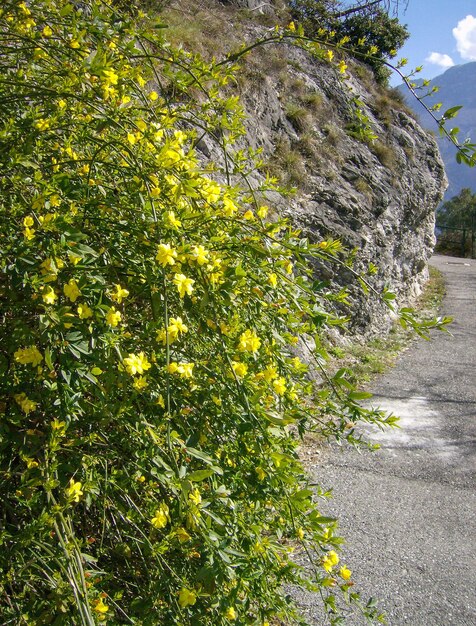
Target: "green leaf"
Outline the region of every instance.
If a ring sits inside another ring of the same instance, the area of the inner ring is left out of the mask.
[[[54,369],[52,361],[52,356],[50,348],[47,347],[44,353],[45,363],[49,370],[51,371]]]
[[[350,393],[349,392],[348,397],[349,399],[354,401],[367,399],[373,397],[373,394],[369,392],[362,392],[354,391]]]
[[[213,469],[204,469],[202,470],[198,470],[186,475],[186,478],[190,481],[194,482],[198,482],[202,481],[211,476],[215,473]]]
[[[450,108],[443,113],[442,117],[445,121],[446,120],[450,119],[456,116],[460,109],[462,109],[462,105],[458,105]]]

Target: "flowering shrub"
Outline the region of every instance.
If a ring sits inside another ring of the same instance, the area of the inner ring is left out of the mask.
[[[339,561],[334,521],[322,515],[296,455],[297,435],[312,427],[324,436],[353,439],[357,419],[390,423],[392,419],[360,408],[359,398],[340,371],[328,387],[315,389],[294,349],[300,337],[314,337],[316,364],[322,367],[326,353],[318,346],[322,332],[343,321],[332,313],[332,301],[345,297],[314,283],[306,258],[342,261],[338,242],[307,243],[285,221],[267,220],[267,209],[249,188],[230,184],[246,172],[250,162],[232,145],[242,132],[238,99],[222,94],[234,71],[232,64],[208,64],[167,44],[158,25],[140,31],[103,1],[5,0],[0,11],[0,160],[1,306],[0,494],[2,503],[0,526],[0,607],[4,624],[78,624],[199,625],[303,623],[284,590],[290,583],[316,590],[331,621],[338,624],[338,602],[356,602],[349,569]],[[224,168],[201,163],[193,147],[205,132],[222,148]],[[297,563],[303,551],[313,565],[305,570]],[[379,616],[373,607],[363,608],[368,617]]]

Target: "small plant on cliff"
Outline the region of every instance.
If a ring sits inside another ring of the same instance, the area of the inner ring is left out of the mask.
[[[291,11],[295,19],[302,24],[306,33],[312,37],[317,36],[324,31],[334,33],[333,39],[336,43],[340,41],[350,48],[351,52],[370,66],[378,82],[386,83],[391,72],[381,61],[394,57],[398,50],[402,47],[409,35],[407,28],[399,22],[398,18],[391,16],[384,2],[360,2],[350,6],[331,0],[326,0],[319,2],[312,0],[290,0]]]
[[[299,434],[312,427],[326,437],[356,441],[352,425],[358,420],[392,424],[392,419],[358,406],[362,396],[339,371],[324,389],[314,389],[295,350],[299,341],[314,338],[316,366],[326,373],[319,335],[344,321],[332,312],[335,301],[345,302],[346,292],[334,292],[315,282],[307,259],[343,263],[341,245],[333,240],[311,245],[284,221],[267,221],[267,207],[258,202],[245,177],[251,163],[233,144],[242,132],[242,114],[237,97],[221,95],[236,71],[232,63],[208,63],[167,43],[160,22],[139,28],[103,1],[71,3],[66,0],[5,0],[0,11],[0,166],[1,300],[0,396],[0,612],[5,624],[109,624],[221,626],[232,623],[264,626],[276,620],[304,624],[283,590],[289,584],[315,590],[331,623],[340,623],[339,603],[359,603],[346,565],[339,562],[334,520],[323,517],[296,454]],[[204,133],[220,148],[224,165],[200,162],[193,148]],[[303,570],[295,553],[305,552],[313,567]],[[369,619],[380,617],[370,603],[361,609]]]

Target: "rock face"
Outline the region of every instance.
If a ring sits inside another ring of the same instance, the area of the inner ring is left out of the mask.
[[[348,61],[347,80],[332,66],[293,46],[281,44],[256,51],[247,60],[237,81],[247,115],[247,136],[244,143],[263,150],[263,173],[273,174],[298,189],[292,197],[273,194],[271,202],[312,240],[318,241],[328,237],[339,238],[351,249],[358,248],[356,270],[365,271],[371,262],[379,268],[369,281],[378,289],[388,286],[402,303],[412,302],[427,279],[427,262],[434,245],[434,215],[447,184],[443,166],[435,139],[421,128],[405,107],[399,94],[376,85],[370,72],[363,65]],[[352,325],[354,332],[362,334],[384,331],[389,325],[388,310],[374,299],[365,297],[358,289],[351,288],[352,298],[357,300]],[[326,268],[316,268],[322,277],[346,285],[355,282],[348,270],[337,271]],[[362,130],[362,125],[370,127],[375,137],[372,141]],[[264,34],[250,27],[250,38]],[[236,2],[249,6],[255,0]]]

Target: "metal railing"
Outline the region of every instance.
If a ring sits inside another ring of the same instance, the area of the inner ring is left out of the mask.
[[[437,241],[435,248],[435,252],[459,257],[476,259],[476,225],[473,224],[471,227],[463,226],[459,228],[437,223],[435,229]]]

